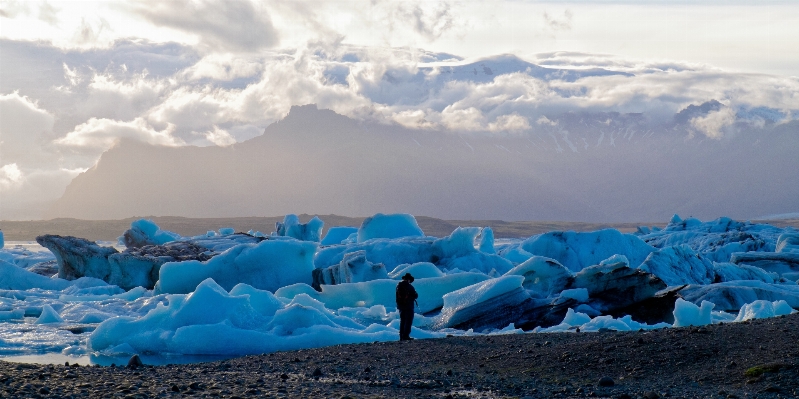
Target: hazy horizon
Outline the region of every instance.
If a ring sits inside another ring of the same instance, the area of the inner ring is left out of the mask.
[[[369,144],[354,134],[338,141],[375,156],[436,157],[405,168],[399,159],[380,176],[374,166],[358,175],[341,176],[332,172],[353,171],[353,165],[336,161],[338,155],[320,147],[307,162],[311,172],[289,167],[264,174],[263,181],[283,185],[278,199],[267,186],[249,203],[229,200],[226,188],[246,189],[252,182],[213,186],[216,193],[185,194],[187,199],[204,200],[206,208],[186,202],[167,211],[171,216],[262,215],[277,213],[335,213],[350,216],[402,211],[449,219],[604,221],[656,221],[678,212],[682,217],[759,219],[799,213],[796,197],[799,137],[799,8],[791,1],[708,1],[684,2],[613,0],[595,2],[575,1],[434,2],[396,1],[354,3],[293,1],[179,2],[0,2],[0,220],[43,219],[69,204],[72,214],[134,215],[139,204],[150,203],[149,214],[160,215],[156,201],[163,192],[148,188],[148,180],[175,189],[197,187],[198,180],[170,186],[167,177],[124,175],[96,178],[102,154],[112,158],[120,139],[173,149],[153,152],[171,154],[199,146],[220,157],[258,137],[271,128],[293,137],[276,125],[295,106],[314,104],[338,114],[384,138]],[[188,158],[181,167],[164,162],[158,175],[182,168],[200,177],[203,162]],[[66,190],[94,173],[95,184],[80,197]],[[453,205],[436,179],[415,177],[432,170],[444,172]],[[393,187],[407,187],[410,181],[419,192],[432,192],[428,200],[412,193],[384,194]],[[127,187],[113,179],[129,179],[130,205],[116,196]],[[304,148],[294,139],[283,142],[299,160]],[[316,195],[312,187],[325,187],[331,200]],[[475,161],[465,161],[463,151],[472,150]],[[241,180],[219,172],[213,179]],[[438,153],[418,145],[448,149]],[[254,205],[275,202],[256,212]]]

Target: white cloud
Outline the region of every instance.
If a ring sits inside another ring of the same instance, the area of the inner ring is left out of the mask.
[[[3,163],[36,164],[47,160],[46,155],[41,148],[46,145],[46,137],[51,134],[54,124],[54,116],[26,96],[22,96],[17,92],[4,95],[0,95],[0,158]]]
[[[22,184],[23,180],[23,175],[16,163],[11,163],[0,167],[0,192],[4,192],[9,190],[18,188]]]
[[[218,146],[222,147],[231,145],[236,143],[236,139],[228,132],[213,125],[213,130],[205,133],[204,135],[207,140]]]
[[[713,111],[704,116],[692,118],[689,123],[692,127],[706,136],[713,139],[720,139],[724,134],[724,128],[728,127],[735,123],[736,117],[734,110],[729,107],[725,106],[716,111]]]
[[[492,132],[516,132],[530,129],[530,125],[528,119],[515,113],[498,116],[495,121],[488,124],[487,129]]]
[[[55,144],[80,150],[95,152],[102,152],[110,148],[120,138],[129,138],[156,145],[173,146],[178,146],[186,144],[183,140],[172,136],[176,126],[169,123],[165,129],[159,131],[152,127],[141,117],[128,122],[108,119],[91,118],[86,122],[77,126],[64,137],[55,140]]]
[[[198,36],[198,45],[210,47],[215,50],[250,52],[272,47],[278,43],[278,32],[274,29],[267,8],[247,0],[224,2],[205,0],[177,0],[175,1],[151,1],[141,2],[132,8],[134,12],[142,16],[156,25],[186,32]]]

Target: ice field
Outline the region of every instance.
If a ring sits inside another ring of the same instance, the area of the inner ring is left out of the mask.
[[[413,216],[376,214],[357,227],[333,227],[322,237],[324,221],[315,218],[305,223],[290,214],[270,234],[254,231],[242,233],[224,227],[201,236],[187,237],[161,230],[149,220],[135,221],[116,243],[96,243],[78,238],[44,235],[31,242],[0,242],[0,355],[8,360],[118,364],[137,353],[148,363],[176,363],[340,344],[398,340],[399,317],[394,305],[394,288],[404,273],[412,273],[419,296],[411,337],[438,338],[450,335],[623,331],[733,322],[790,314],[799,308],[799,230],[721,218],[710,222],[674,217],[664,229],[642,226],[632,235],[611,229],[589,232],[555,231],[522,239],[495,239],[490,227],[462,227],[445,237],[426,237]]]

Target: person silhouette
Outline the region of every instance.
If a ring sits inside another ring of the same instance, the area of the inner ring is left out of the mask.
[[[402,277],[402,281],[396,286],[396,300],[397,308],[400,314],[400,328],[399,333],[400,337],[400,341],[413,340],[410,336],[411,328],[414,316],[414,305],[418,296],[415,288],[410,284],[414,281],[414,277],[409,273],[407,273]]]

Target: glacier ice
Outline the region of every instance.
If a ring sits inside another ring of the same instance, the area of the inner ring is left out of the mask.
[[[362,282],[379,279],[388,279],[388,274],[384,265],[371,263],[367,260],[365,251],[361,250],[345,254],[341,262],[337,265],[330,266],[326,268],[321,268],[314,269],[312,273],[313,279],[312,285],[315,289],[320,290],[321,285],[332,285],[336,284]]]
[[[675,320],[674,325],[676,327],[709,325],[712,321],[711,313],[716,304],[703,300],[699,306],[685,300],[678,298],[675,303],[674,316]]]
[[[152,220],[146,219],[140,219],[131,223],[131,228],[124,232],[121,240],[127,248],[137,248],[149,245],[162,245],[180,238],[180,235],[172,232],[161,230]]]
[[[773,317],[790,314],[795,311],[785,300],[780,300],[772,302],[764,300],[759,300],[746,304],[741,307],[737,316],[734,320],[736,322],[749,320]]]
[[[692,285],[687,287],[680,292],[685,300],[695,303],[706,301],[714,303],[717,309],[725,311],[739,311],[745,304],[760,300],[766,300],[770,301],[785,300],[791,307],[799,309],[799,284],[771,284],[761,281],[741,280],[705,285]]]
[[[531,254],[551,258],[556,260],[573,272],[577,272],[588,266],[596,265],[603,260],[618,254],[626,256],[633,268],[640,265],[649,254],[655,249],[635,235],[622,233],[614,229],[607,229],[587,233],[569,231],[563,232],[551,232],[531,237],[520,244],[521,249]]]
[[[533,291],[536,295],[544,298],[552,296],[570,287],[574,284],[574,277],[570,271],[554,259],[538,256],[534,256],[521,264],[508,271],[505,275],[519,275],[525,277],[522,284],[525,289]]]
[[[331,245],[340,244],[347,239],[353,234],[357,234],[358,228],[355,227],[343,226],[330,227],[322,240],[320,244],[323,245]]]
[[[357,240],[359,243],[378,238],[385,238],[390,239],[404,237],[421,237],[425,235],[419,226],[414,216],[407,214],[385,214],[379,213],[365,219],[358,230]]]
[[[291,237],[303,241],[320,242],[321,238],[321,235],[324,224],[322,220],[315,216],[307,223],[304,224],[300,223],[299,216],[292,214],[284,216],[284,222],[276,222],[276,236],[280,236]]]
[[[231,289],[239,283],[245,283],[259,289],[274,291],[281,287],[297,283],[312,284],[313,258],[317,244],[309,241],[287,240],[265,240],[258,243],[237,245],[204,262],[194,260],[164,263],[160,268],[159,279],[154,290],[159,293],[190,293],[205,279],[212,278],[225,289]]]
[[[633,235],[607,229],[589,233],[553,232],[522,239],[495,239],[491,228],[463,227],[442,238],[424,236],[411,215],[377,215],[360,228],[331,228],[320,244],[321,223],[313,220],[300,229],[299,219],[289,215],[273,235],[235,233],[230,227],[192,238],[167,233],[169,242],[129,246],[123,251],[73,237],[50,236],[42,240],[54,247],[53,253],[10,244],[0,249],[0,350],[4,354],[57,353],[72,356],[142,353],[195,355],[210,354],[236,355],[349,343],[395,340],[399,323],[393,292],[400,276],[411,272],[420,295],[411,335],[419,339],[452,335],[503,334],[524,332],[623,331],[738,321],[788,314],[799,307],[799,286],[793,278],[798,236],[795,230],[722,218],[708,222],[676,217],[663,229],[642,227]],[[130,228],[149,241],[162,231],[151,221],[137,220]],[[54,262],[66,278],[51,277]]]
[[[431,263],[427,262],[417,262],[419,263],[398,265],[395,269],[388,273],[388,277],[399,281],[404,274],[409,273],[417,279],[421,278],[440,277],[444,276],[444,273],[438,267]]]
[[[663,248],[651,253],[646,259],[638,268],[639,269],[655,275],[671,286],[687,284],[708,284],[713,283],[716,277],[714,268],[712,262],[703,257],[685,244]]]
[[[481,232],[480,242],[479,247],[479,251],[490,254],[495,254],[494,241],[494,235],[493,230],[489,227],[484,227]]]
[[[524,308],[523,304],[531,299],[522,286],[525,277],[513,275],[508,275],[478,283],[449,293],[443,296],[443,307],[440,314],[435,322],[435,328],[455,328],[464,329],[469,328],[495,326],[498,320],[500,324],[505,325],[509,319],[517,319],[523,314]]]
[[[470,271],[474,269],[481,272],[489,273],[493,270],[498,274],[503,274],[513,267],[512,263],[498,255],[482,253],[474,247],[474,239],[479,232],[479,228],[457,228],[451,235],[443,238],[423,237],[402,237],[393,239],[383,238],[373,238],[364,242],[328,246],[320,249],[314,259],[315,268],[324,268],[340,263],[347,253],[359,251],[365,251],[366,256],[371,262],[384,264],[387,269],[392,269],[402,264],[410,264],[422,262],[429,262],[446,269],[456,269]]]

